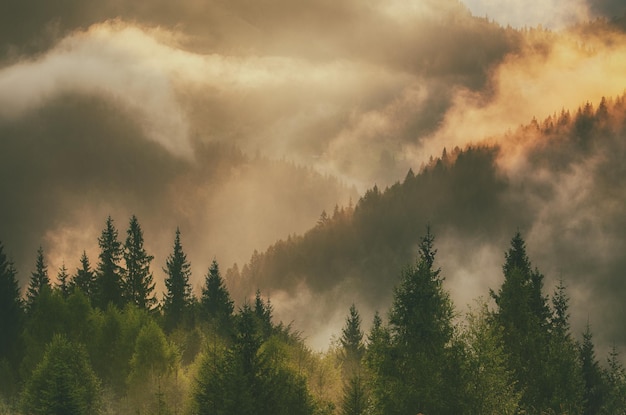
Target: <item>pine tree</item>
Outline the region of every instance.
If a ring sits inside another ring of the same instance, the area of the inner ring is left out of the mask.
[[[22,304],[18,282],[16,277],[17,273],[13,264],[6,256],[2,243],[0,241],[0,333],[3,333],[0,337],[0,360],[10,357],[15,350],[13,349],[20,331],[20,327],[22,320]]]
[[[416,265],[408,268],[403,272],[399,286],[395,289],[393,302],[389,317],[389,323],[391,335],[391,354],[395,360],[391,362],[395,372],[391,374],[391,399],[386,400],[394,407],[381,409],[385,413],[408,413],[412,411],[428,413],[453,413],[458,402],[453,398],[455,391],[451,385],[445,383],[453,380],[447,373],[453,360],[449,357],[447,348],[453,333],[452,319],[453,315],[453,306],[448,294],[443,288],[439,269],[433,268],[436,252],[434,248],[434,237],[427,228],[427,232],[419,244],[419,258]]]
[[[76,274],[74,275],[70,284],[73,290],[78,289],[89,299],[92,304],[94,303],[96,290],[96,278],[95,274],[92,270],[86,251],[84,250],[80,259],[81,266],[76,270]]]
[[[495,316],[498,324],[502,326],[505,350],[509,356],[509,368],[515,373],[518,389],[522,394],[521,406],[524,410],[540,412],[550,409],[551,403],[550,386],[546,368],[548,364],[549,354],[549,335],[550,311],[546,298],[542,295],[543,275],[537,270],[532,270],[530,261],[526,253],[526,245],[518,231],[511,241],[511,247],[505,254],[505,263],[503,267],[504,281],[498,293],[491,293],[497,305]]]
[[[214,259],[205,278],[205,284],[202,289],[201,307],[204,318],[214,326],[219,333],[226,334],[229,330],[231,323],[234,308],[234,304],[221,276],[218,263]]]
[[[37,252],[37,256],[35,270],[31,275],[31,279],[27,291],[27,297],[26,301],[27,309],[31,309],[34,303],[43,290],[47,290],[51,289],[46,262],[45,261],[43,247],[40,247]]]
[[[341,405],[341,415],[360,415],[366,413],[367,405],[367,393],[362,375],[358,374],[353,374],[344,385],[343,390],[343,395]]]
[[[122,257],[122,246],[118,238],[118,232],[113,223],[113,219],[109,216],[106,221],[106,225],[101,235],[98,239],[100,249],[99,262],[97,266],[96,275],[97,300],[95,305],[104,310],[110,303],[120,308],[123,304],[123,290],[122,269],[119,264]]]
[[[37,366],[26,384],[22,397],[23,408],[25,413],[37,415],[59,414],[70,415],[85,415],[98,413],[101,405],[100,398],[100,384],[89,363],[89,359],[83,348],[79,345],[70,343],[65,337],[56,335],[47,347],[43,359]]]
[[[361,321],[360,316],[354,304],[352,304],[349,310],[349,314],[346,319],[344,327],[342,329],[342,334],[340,338],[340,342],[342,346],[342,358],[344,366],[347,368],[349,374],[355,373],[357,368],[360,364],[364,354],[365,350],[363,342],[363,333],[361,329]]]
[[[0,334],[0,378],[0,394],[6,394],[5,398],[10,399],[16,394],[18,382],[16,381],[17,373],[17,366],[19,351],[20,335],[22,331],[23,315],[22,302],[18,282],[16,277],[17,273],[13,264],[6,256],[2,243],[0,241]]]
[[[344,381],[343,392],[343,396],[341,404],[341,413],[345,415],[359,415],[365,412],[367,404],[367,391],[361,367],[361,362],[365,352],[365,347],[363,343],[363,333],[361,329],[361,321],[360,316],[354,304],[352,304],[340,337],[340,343],[342,347],[341,354]]]
[[[142,309],[150,310],[156,304],[157,300],[153,293],[155,286],[150,268],[150,264],[154,257],[147,254],[144,245],[143,233],[136,216],[133,215],[130,220],[129,227],[127,231],[127,237],[124,245],[123,254],[126,266],[124,284],[124,297],[126,301],[137,306]]]
[[[584,402],[583,415],[593,415],[600,414],[605,400],[605,387],[602,376],[602,372],[599,363],[596,359],[592,333],[590,324],[587,324],[585,332],[583,334],[583,341],[580,347],[580,356],[584,385]]]
[[[180,238],[180,231],[177,227],[173,250],[166,262],[166,267],[162,269],[167,275],[165,282],[166,290],[163,307],[167,328],[172,329],[182,322],[189,312],[193,301],[192,288],[189,282],[191,274],[190,265],[183,250]]]
[[[507,356],[505,352],[502,336],[502,327],[492,318],[485,302],[478,302],[478,309],[471,309],[466,318],[467,325],[460,335],[464,345],[463,372],[465,391],[465,408],[463,412],[469,415],[498,414],[516,414],[521,394],[516,391],[513,373],[507,366]]]
[[[70,282],[68,281],[69,275],[66,267],[64,262],[58,272],[57,277],[57,281],[56,288],[60,291],[63,298],[67,299],[70,293]]]
[[[614,344],[607,360],[607,367],[604,372],[604,376],[606,387],[606,398],[603,407],[604,413],[616,415],[626,415],[626,372],[620,361],[618,352]]]
[[[550,396],[550,407],[555,411],[566,413],[582,413],[584,387],[580,362],[576,345],[571,337],[569,319],[569,300],[563,280],[560,281],[552,298],[553,311],[548,349],[548,363],[544,368],[547,378],[545,393]]]
[[[273,308],[269,299],[266,301],[264,301],[261,295],[261,291],[257,289],[255,296],[254,313],[257,318],[259,322],[261,332],[264,338],[264,339],[268,339],[272,333],[273,329],[272,321],[273,315]]]

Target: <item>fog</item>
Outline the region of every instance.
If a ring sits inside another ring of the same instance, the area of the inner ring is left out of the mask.
[[[197,291],[213,257],[225,270],[235,262],[240,265],[278,239],[313,227],[321,212],[354,201],[375,183],[382,188],[402,179],[410,167],[415,170],[445,149],[481,143],[499,146],[497,168],[511,190],[504,196],[524,213],[501,213],[509,229],[474,238],[445,223],[436,223],[442,266],[455,301],[460,308],[496,286],[507,240],[518,227],[526,234],[531,256],[550,281],[569,274],[577,330],[589,314],[597,325],[602,341],[621,336],[616,327],[602,323],[617,306],[623,236],[610,226],[623,212],[622,171],[609,170],[618,163],[605,148],[582,149],[566,169],[542,168],[536,161],[560,160],[559,150],[546,153],[538,135],[517,133],[519,126],[592,102],[597,108],[601,98],[621,95],[626,87],[626,38],[612,20],[626,13],[620,2],[539,2],[532,7],[518,2],[456,1],[307,1],[219,2],[129,2],[121,0],[95,4],[69,0],[56,9],[44,1],[8,2],[9,13],[0,12],[0,69],[0,239],[16,263],[22,286],[27,283],[39,245],[44,247],[52,273],[63,263],[73,271],[84,248],[94,265],[98,259],[97,238],[108,215],[112,215],[123,238],[130,214],[136,214],[144,229],[147,249],[155,255],[153,270],[158,282],[178,225],[193,268],[192,282]],[[314,344],[322,345],[351,303],[367,294],[343,295],[353,287],[344,280],[327,299],[332,324],[304,329],[324,333]],[[273,300],[280,318],[293,319],[315,294],[307,284],[290,292],[275,292]],[[373,314],[373,304],[363,304],[366,320]],[[583,251],[589,252],[587,268],[581,265]],[[614,300],[601,301],[596,297],[608,295]],[[392,287],[380,297],[388,301]]]

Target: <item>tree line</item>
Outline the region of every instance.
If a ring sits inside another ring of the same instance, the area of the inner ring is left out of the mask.
[[[84,251],[78,268],[72,276],[62,265],[54,285],[49,277],[43,250],[39,249],[25,297],[21,295],[15,268],[0,244],[0,340],[0,382],[3,413],[54,414],[118,413],[199,414],[521,414],[626,414],[626,375],[615,347],[602,365],[596,356],[590,324],[578,342],[569,326],[569,300],[563,280],[550,296],[544,294],[543,275],[530,263],[522,235],[516,232],[505,255],[502,285],[463,316],[458,314],[443,284],[442,270],[436,267],[435,239],[429,228],[420,241],[416,262],[403,269],[385,319],[377,312],[368,333],[364,333],[358,307],[351,305],[339,338],[323,353],[312,352],[292,326],[274,322],[272,302],[260,293],[236,309],[216,261],[211,262],[199,299],[193,295],[189,281],[191,267],[182,247],[180,230],[176,231],[172,252],[165,263],[166,291],[162,304],[156,301],[151,263],[153,257],[145,252],[141,227],[133,215],[123,244],[110,216],[99,239],[100,256],[93,270]]]

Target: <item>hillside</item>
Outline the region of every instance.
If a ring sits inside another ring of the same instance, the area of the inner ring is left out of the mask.
[[[623,345],[626,340],[620,326],[605,316],[625,311],[621,294],[624,288],[621,276],[625,263],[620,247],[624,247],[626,194],[623,189],[626,122],[624,97],[613,100],[603,100],[596,108],[588,102],[573,114],[564,111],[540,122],[534,121],[499,139],[497,145],[482,144],[447,151],[414,174],[410,170],[404,180],[384,189],[373,186],[354,206],[336,207],[334,212],[322,212],[317,224],[304,234],[291,236],[275,243],[264,252],[255,252],[247,264],[228,270],[227,279],[236,299],[250,295],[258,288],[274,297],[279,316],[283,306],[286,314],[297,313],[299,326],[316,333],[333,322],[338,309],[345,309],[352,301],[360,304],[367,314],[387,308],[401,269],[415,258],[418,239],[429,224],[438,237],[439,259],[443,275],[457,305],[460,309],[501,282],[502,247],[517,229],[528,235],[531,255],[547,275],[546,289],[549,293],[561,277],[575,294],[574,328],[581,330],[587,317],[594,323],[606,347],[613,340]]]

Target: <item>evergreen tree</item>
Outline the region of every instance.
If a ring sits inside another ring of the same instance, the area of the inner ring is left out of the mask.
[[[264,339],[268,339],[272,333],[273,329],[272,319],[273,315],[273,308],[269,299],[266,302],[262,299],[260,290],[257,290],[255,296],[254,313],[258,320],[260,325],[260,329]]]
[[[42,291],[51,289],[46,262],[45,261],[43,247],[40,247],[37,252],[37,256],[35,270],[31,275],[31,279],[27,291],[27,295],[26,304],[28,309],[30,310]]]
[[[61,293],[64,299],[67,299],[70,293],[70,281],[68,281],[69,275],[66,267],[64,262],[58,271],[57,278],[57,282],[56,287]]]
[[[580,358],[582,367],[582,371],[584,383],[584,402],[583,415],[593,415],[600,414],[605,400],[605,387],[602,376],[602,371],[595,355],[595,348],[593,342],[593,338],[590,325],[588,323],[583,334],[583,341],[580,347]]]
[[[361,321],[360,316],[354,304],[352,304],[349,310],[349,314],[346,319],[345,325],[342,329],[342,334],[340,338],[340,342],[342,347],[342,356],[343,364],[349,375],[358,373],[358,368],[364,355],[365,349],[363,342],[363,333],[361,329]]]
[[[521,394],[516,391],[513,373],[507,366],[507,356],[504,349],[502,328],[491,316],[485,302],[480,302],[477,309],[472,309],[468,314],[466,319],[467,325],[461,334],[461,339],[464,344],[463,373],[465,388],[465,408],[463,412],[469,415],[481,415],[488,414],[509,415],[517,414],[518,406]]]
[[[530,261],[526,253],[526,245],[518,231],[511,241],[511,247],[505,254],[505,263],[503,267],[504,281],[498,293],[491,293],[497,305],[495,316],[497,323],[503,327],[505,350],[509,356],[509,367],[515,375],[518,389],[522,394],[521,406],[524,411],[540,413],[551,408],[552,401],[550,381],[546,370],[549,357],[549,335],[550,311],[546,298],[542,295],[543,275],[537,270],[532,270]]]
[[[344,378],[343,395],[341,406],[341,413],[345,415],[359,415],[365,412],[367,405],[367,391],[361,366],[361,362],[365,352],[365,348],[363,342],[363,333],[361,329],[361,321],[360,316],[354,304],[352,304],[340,337],[342,366]]]
[[[202,289],[201,306],[202,313],[205,319],[215,327],[218,333],[225,334],[229,331],[231,324],[234,307],[234,304],[221,276],[218,263],[213,259],[205,279],[205,283]]]
[[[403,272],[399,286],[395,289],[393,302],[389,317],[389,323],[391,335],[390,366],[387,364],[387,378],[384,383],[389,389],[381,394],[390,394],[385,397],[379,397],[379,401],[391,407],[382,407],[382,413],[408,414],[412,412],[435,413],[458,413],[458,403],[453,395],[458,392],[450,383],[453,379],[447,373],[453,361],[449,355],[447,347],[452,338],[453,330],[452,324],[453,308],[449,295],[443,288],[439,269],[433,268],[436,252],[434,248],[434,237],[427,228],[427,233],[422,239],[419,246],[419,258],[416,265],[408,268]]]
[[[113,223],[113,219],[109,216],[106,221],[106,224],[98,241],[100,249],[99,260],[96,272],[96,287],[97,291],[96,295],[97,299],[96,304],[100,309],[105,310],[110,303],[120,308],[123,304],[123,290],[122,269],[119,264],[123,254],[121,242],[118,239],[118,232]]]
[[[192,288],[189,282],[191,274],[190,265],[183,250],[180,238],[180,231],[177,227],[173,250],[166,262],[166,267],[162,269],[167,275],[165,282],[166,290],[163,307],[167,328],[172,329],[182,322],[189,312],[193,302]]]
[[[16,393],[17,387],[17,365],[19,350],[20,334],[22,330],[23,316],[22,302],[18,282],[16,277],[17,273],[13,264],[6,256],[2,243],[0,241],[0,334],[0,378],[0,393],[6,394],[5,398],[10,398]]]
[[[571,337],[569,319],[569,301],[564,283],[561,279],[552,298],[553,312],[548,349],[548,363],[544,370],[547,376],[546,388],[550,388],[544,392],[550,396],[550,408],[561,413],[582,413],[584,387],[581,367],[576,344]]]
[[[81,266],[76,270],[76,274],[74,275],[70,284],[72,289],[79,289],[90,301],[93,304],[95,300],[96,288],[96,278],[95,274],[92,270],[86,251],[84,250],[80,259]]]
[[[305,380],[287,367],[278,363],[270,365],[263,346],[263,340],[258,326],[259,320],[251,306],[246,303],[235,317],[235,323],[233,343],[229,348],[215,346],[207,353],[201,363],[196,382],[193,397],[197,413],[202,414],[275,415],[305,415],[313,413],[312,400],[306,388]]]
[[[101,405],[100,398],[100,384],[89,364],[88,356],[81,346],[69,342],[64,336],[56,335],[47,347],[43,359],[35,369],[31,377],[25,386],[22,401],[25,413],[36,415],[86,415],[98,413]]]
[[[124,284],[124,297],[126,301],[137,306],[142,309],[150,310],[156,304],[157,300],[153,293],[155,285],[153,281],[153,276],[150,270],[150,264],[154,257],[147,254],[144,245],[143,232],[138,222],[137,218],[134,214],[130,220],[129,227],[127,231],[127,237],[124,245],[123,254],[126,266]]]
[[[365,414],[367,409],[367,394],[362,374],[353,374],[344,385],[343,390],[343,395],[341,405],[341,415],[358,415]]]
[[[11,357],[16,350],[14,350],[20,331],[20,327],[22,320],[22,304],[18,282],[16,277],[17,273],[13,264],[6,256],[2,243],[0,241],[0,333],[3,333],[0,337],[0,360]]]
[[[606,397],[603,409],[603,413],[617,415],[626,415],[626,372],[620,361],[618,352],[614,344],[607,360],[607,367],[604,374],[605,382],[607,389]]]

